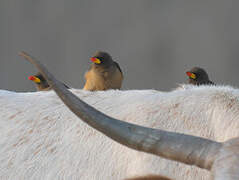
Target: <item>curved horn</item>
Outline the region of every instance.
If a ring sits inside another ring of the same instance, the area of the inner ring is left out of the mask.
[[[45,78],[65,104],[80,118],[89,125],[94,128],[98,130],[107,136],[116,141],[131,148],[141,151],[150,153],[169,159],[192,165],[195,165],[202,168],[210,170],[215,158],[216,154],[222,145],[221,143],[198,137],[177,133],[165,131],[158,129],[147,128],[132,124],[112,118],[100,112],[91,106],[90,106],[84,102],[64,87],[64,86],[60,81],[56,80],[54,76],[38,61],[26,53],[22,52],[21,51],[20,55],[36,66],[36,67]]]

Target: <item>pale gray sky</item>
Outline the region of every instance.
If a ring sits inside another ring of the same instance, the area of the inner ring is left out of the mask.
[[[169,90],[175,87],[177,83],[186,82],[185,71],[194,66],[204,67],[209,73],[212,80],[219,84],[228,84],[239,86],[238,74],[239,54],[239,10],[239,1],[227,0],[194,1],[188,0],[115,0],[43,0],[39,1],[23,0],[0,0],[0,88],[18,91],[34,91],[34,86],[26,77],[37,71],[29,64],[16,55],[21,49],[29,52],[40,60],[61,80],[70,86],[77,88],[82,88],[84,83],[84,74],[90,64],[90,57],[98,50],[103,50],[109,52],[122,68],[125,76],[123,89],[148,89]]]

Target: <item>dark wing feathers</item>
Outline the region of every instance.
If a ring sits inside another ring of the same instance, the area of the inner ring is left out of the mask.
[[[121,73],[123,74],[123,73],[118,63],[116,62],[114,62],[114,63]]]
[[[67,89],[70,89],[67,85],[63,84]]]

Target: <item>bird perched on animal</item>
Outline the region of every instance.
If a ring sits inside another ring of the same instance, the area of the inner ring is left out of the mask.
[[[37,91],[47,91],[52,89],[49,84],[48,84],[46,80],[41,73],[37,73],[36,75],[29,76],[28,79],[34,82],[36,87]],[[68,86],[64,84],[66,88],[70,89],[69,88]]]
[[[202,68],[199,67],[195,67],[191,69],[192,70],[186,72],[186,73],[189,78],[188,80],[189,84],[198,85],[215,85],[215,83],[209,80],[209,77],[206,71]]]
[[[113,60],[111,56],[107,53],[106,52],[98,51],[91,59],[92,63],[90,68],[85,74],[85,78],[86,82],[83,89],[92,91],[101,90],[116,89],[120,89],[122,85],[123,78],[123,74],[121,69],[118,63]]]

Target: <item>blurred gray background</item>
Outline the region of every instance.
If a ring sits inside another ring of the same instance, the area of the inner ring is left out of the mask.
[[[0,89],[5,89],[17,91],[34,91],[34,85],[26,78],[37,71],[32,66],[17,55],[18,51],[25,50],[39,59],[61,80],[70,86],[77,88],[82,88],[84,84],[84,74],[91,62],[89,58],[98,50],[103,50],[109,52],[122,68],[125,76],[123,89],[146,89],[151,88],[161,90],[169,90],[175,87],[177,83],[187,82],[185,72],[194,66],[204,67],[208,72],[212,80],[219,84],[229,84],[235,86],[239,86],[238,76],[239,54],[239,1],[223,0],[198,1],[166,0],[36,0],[0,0]]]

